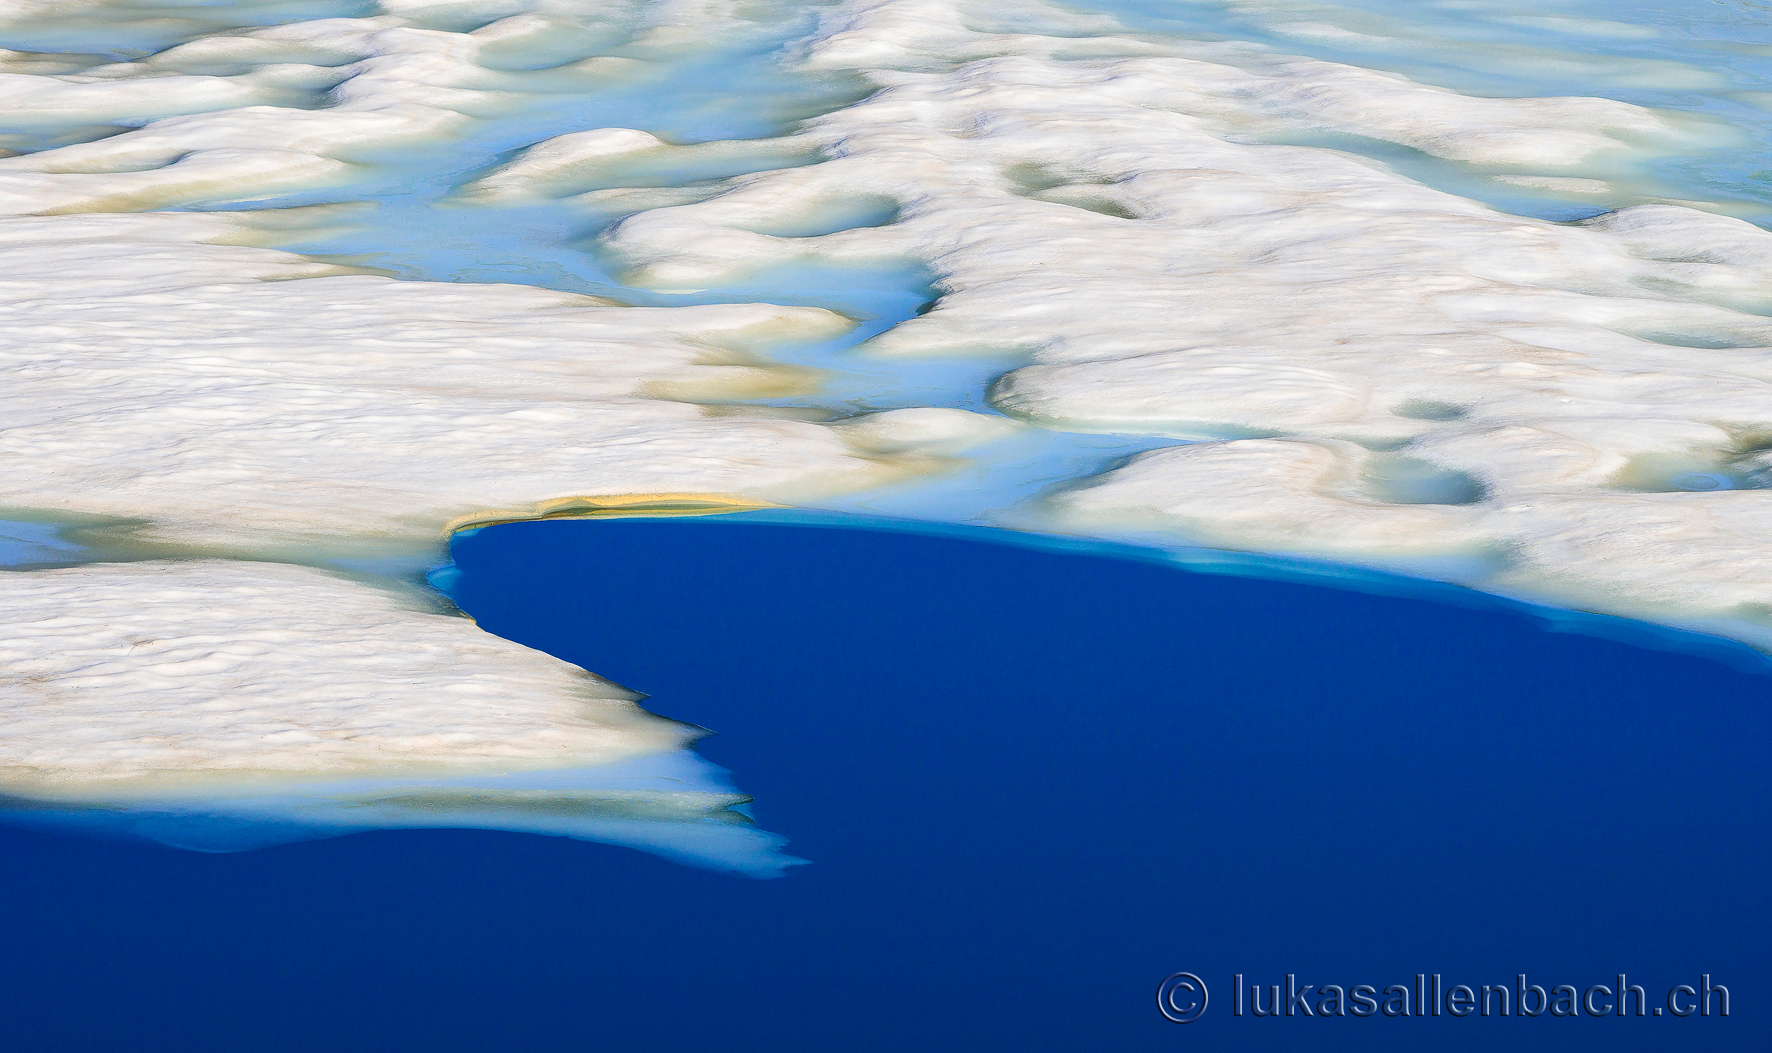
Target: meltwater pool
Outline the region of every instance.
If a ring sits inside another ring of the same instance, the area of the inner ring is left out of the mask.
[[[648,709],[710,730],[697,746],[750,799],[725,815],[784,839],[780,876],[765,880],[586,841],[481,831],[386,831],[221,856],[4,830],[10,952],[1,968],[10,1049],[345,1050],[415,1049],[1000,1050],[1616,1050],[1754,1048],[1767,1036],[1768,694],[1772,684],[1753,652],[1620,622],[1552,623],[1532,609],[1444,587],[1200,572],[1148,552],[1002,532],[767,512],[726,516],[536,521],[457,534],[449,593],[480,625],[649,693]],[[1206,1012],[1185,1026],[1165,1020],[1154,996],[1164,978],[1185,971],[1210,988]],[[1667,1012],[1670,990],[1727,987],[1729,1015]],[[1473,1012],[1454,991],[1507,988],[1511,1014]],[[1609,1009],[1620,972],[1633,993],[1622,1017]]]

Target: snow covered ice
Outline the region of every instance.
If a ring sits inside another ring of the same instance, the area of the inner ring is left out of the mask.
[[[1478,588],[1772,645],[1772,247],[1760,170],[1772,133],[1762,60],[1717,41],[1772,36],[1763,15],[1729,5],[1310,5],[1256,2],[1098,5],[871,0],[832,4],[531,0],[170,5],[0,3],[0,247],[0,510],[21,525],[0,533],[5,789],[23,799],[181,801],[263,821],[287,787],[379,778],[473,787],[510,775],[683,757],[687,738],[620,691],[342,570],[408,572],[433,560],[450,527],[568,506],[678,500],[866,509],[1190,547],[1244,550],[1441,576]],[[598,819],[575,835],[671,848],[696,808]],[[713,864],[769,870],[773,841],[707,846]],[[453,814],[469,826],[514,822],[471,807]]]

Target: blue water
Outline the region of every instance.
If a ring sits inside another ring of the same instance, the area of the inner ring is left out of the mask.
[[[652,709],[714,729],[700,747],[756,799],[750,812],[810,864],[766,882],[688,869],[637,852],[559,839],[470,831],[384,832],[228,856],[0,830],[0,892],[12,908],[0,947],[0,1050],[956,1049],[1735,1050],[1767,1046],[1768,688],[1747,652],[1717,644],[1716,659],[1547,629],[1527,611],[1464,593],[1446,601],[1195,572],[1152,560],[935,534],[787,525],[732,519],[556,522],[496,527],[457,538],[455,598],[486,627],[651,693]],[[470,210],[447,200],[458,186],[532,142],[583,128],[631,125],[683,142],[775,136],[865,90],[849,78],[806,78],[779,64],[778,47],[811,28],[804,16],[671,64],[648,80],[542,99],[453,143],[365,158],[362,184],[279,199],[212,202],[222,210],[357,199],[374,203],[349,230],[289,247],[356,257],[406,279],[519,282],[656,305],[757,300],[825,305],[858,319],[853,334],[770,357],[831,370],[823,391],[779,402],[838,415],[910,404],[985,410],[983,388],[1021,356],[886,362],[850,350],[939,295],[938,277],[912,261],[873,270],[783,269],[697,294],[634,289],[606,269],[595,238],[620,215],[549,205]],[[1479,95],[1597,94],[1729,122],[1739,143],[1666,156],[1611,196],[1576,201],[1495,183],[1488,172],[1348,135],[1319,138],[1507,211],[1563,220],[1673,192],[1765,222],[1772,154],[1766,9],[1752,2],[1584,5],[1587,14],[1654,26],[1655,39],[1574,38],[1496,20],[1478,9],[1378,3],[1308,14],[1384,35],[1400,12],[1410,38],[1360,46],[1277,34],[1240,5],[1101,3],[1137,29],[1235,39],[1390,70]],[[1236,1018],[1230,981],[1384,986],[1439,972],[1446,984],[1509,984],[1523,970],[1533,984],[1612,984],[1622,970],[1659,1006],[1668,987],[1709,974],[1733,992],[1729,1018]],[[1163,439],[1032,433],[942,480],[832,506],[975,520]],[[10,44],[130,56],[227,26],[287,21],[318,9],[270,4],[33,31]],[[1209,1012],[1187,1026],[1161,1019],[1152,993],[1178,969],[1199,973],[1213,990]],[[0,531],[0,563],[72,559],[49,527]],[[685,171],[654,182],[698,181],[749,170],[741,160],[729,171]]]
[[[62,538],[57,524],[25,522],[0,519],[0,567],[40,563],[50,563],[79,558],[80,547]]]
[[[467,1050],[510,1049],[797,1050],[1747,1050],[1767,1045],[1769,804],[1767,677],[1704,658],[1545,629],[1525,611],[1475,595],[1451,603],[1193,571],[1164,562],[979,532],[951,535],[722,518],[540,522],[487,528],[456,537],[454,598],[484,626],[650,693],[649,708],[714,730],[699,747],[755,799],[750,811],[809,863],[769,882],[686,868],[621,848],[521,835],[448,831],[379,833],[221,857],[0,831],[0,893],[12,907],[0,952],[7,1050]],[[1262,984],[1411,984],[1420,972],[1454,983],[1513,985],[1522,971],[1530,984],[1612,985],[1622,971],[1660,1007],[1667,988],[1709,974],[1733,995],[1725,1017],[1234,1017],[1231,976]],[[1184,969],[1212,986],[1206,1015],[1179,1026],[1157,1014],[1157,982]]]

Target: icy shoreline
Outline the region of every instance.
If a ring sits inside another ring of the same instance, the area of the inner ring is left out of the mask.
[[[432,559],[449,525],[650,494],[863,511],[1327,559],[1444,577],[1479,589],[1729,635],[1765,648],[1772,627],[1772,496],[1754,481],[1772,469],[1772,235],[1741,219],[1741,188],[1698,203],[1664,182],[1667,157],[1706,158],[1744,139],[1725,122],[1603,98],[1485,98],[1350,64],[1033,2],[1007,10],[931,0],[881,0],[743,14],[720,4],[388,3],[375,16],[298,18],[284,10],[4,4],[0,24],[45,52],[0,54],[11,97],[0,167],[0,366],[0,509],[105,535],[114,554],[227,560],[130,562],[0,574],[1,705],[12,793],[46,793],[220,722],[240,722],[215,771],[326,773],[329,753],[300,736],[322,726],[356,773],[487,764],[498,754],[538,769],[670,754],[684,745],[636,713],[598,726],[596,758],[565,673],[512,681],[457,714],[418,712],[409,752],[335,717],[387,702],[389,687],[347,675],[385,652],[410,655],[399,681],[439,695],[542,658],[435,611],[386,612],[375,587],[269,561],[414,570]],[[1476,188],[1616,209],[1578,223],[1508,215],[1459,193]],[[265,668],[281,653],[301,666],[264,689],[282,723],[258,729],[228,668]],[[1447,179],[1440,188],[1316,142],[1390,144]],[[1741,101],[1745,88],[1662,57],[1653,75]],[[519,725],[456,742],[445,731],[483,706]],[[174,690],[155,648],[103,635],[128,622],[142,638],[187,651]],[[436,225],[390,233],[380,260],[373,203],[401,196],[400,219]],[[24,563],[60,560],[56,532],[45,526],[14,542]],[[490,161],[439,174],[424,167],[470,139]],[[747,115],[718,89],[726,69],[761,100]],[[107,623],[57,619],[102,592]],[[388,278],[480,276],[494,266],[526,285]],[[1329,36],[1232,5],[1303,42]],[[293,627],[279,620],[299,609],[337,615]],[[1687,476],[1720,480],[1718,492],[1682,492]],[[884,284],[845,300],[845,275]],[[421,653],[437,633],[463,642]]]

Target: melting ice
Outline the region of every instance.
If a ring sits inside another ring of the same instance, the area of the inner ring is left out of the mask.
[[[780,866],[778,841],[720,817],[742,795],[683,750],[684,736],[624,694],[398,592],[456,525],[582,508],[790,505],[958,521],[1401,570],[1570,607],[1707,630],[1768,646],[1772,370],[1768,19],[1755,4],[1043,3],[876,0],[832,4],[524,1],[174,4],[1,2],[0,292],[9,320],[0,337],[0,510],[0,655],[5,790],[29,812],[212,848],[382,824],[542,828],[758,872]]]

